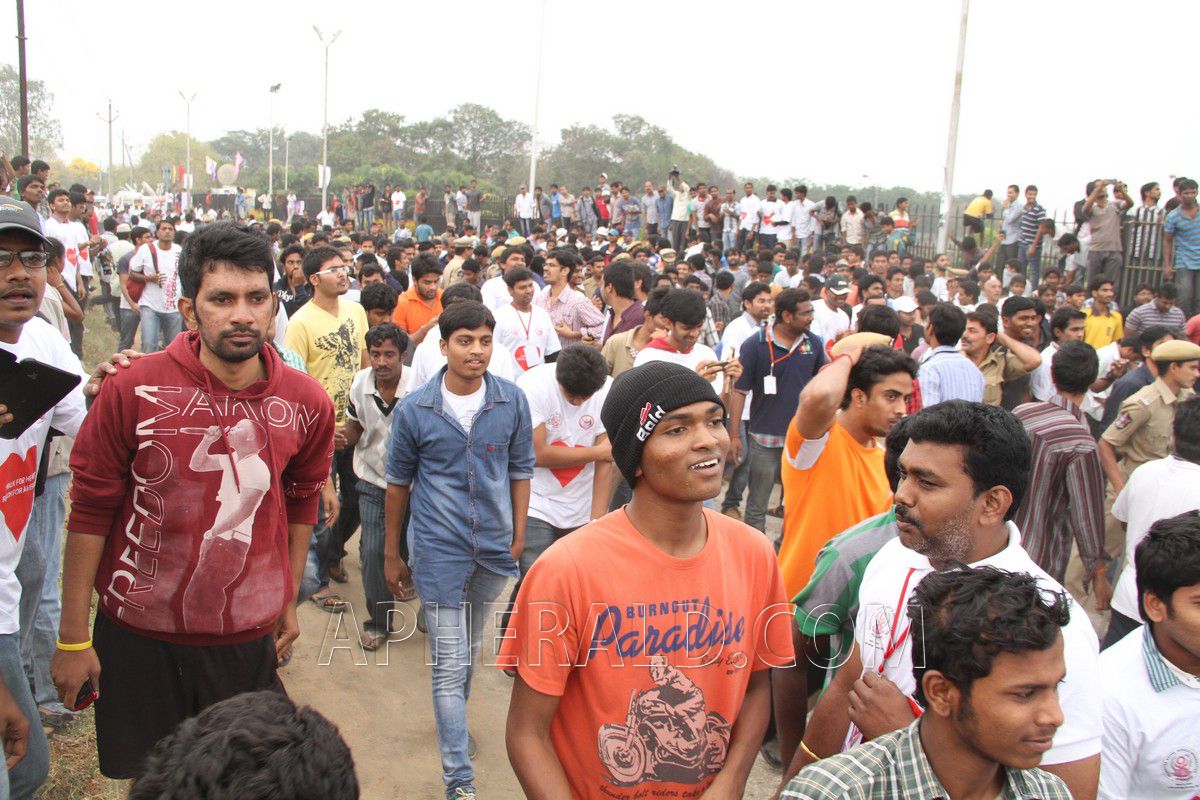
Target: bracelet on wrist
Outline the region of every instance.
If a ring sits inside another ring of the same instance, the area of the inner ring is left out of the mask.
[[[85,641],[77,643],[65,643],[60,640],[58,640],[56,645],[57,649],[68,652],[75,652],[87,650],[93,648],[93,643],[90,638]]]

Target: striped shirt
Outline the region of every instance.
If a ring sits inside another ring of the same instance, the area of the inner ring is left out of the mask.
[[[1103,502],[1105,483],[1096,441],[1091,435],[1082,410],[1068,399],[1056,393],[1048,401],[1022,404],[1013,413],[1023,424],[1032,444],[1032,467],[1025,496],[1013,520],[1023,534],[1023,545],[1033,561],[1058,581],[1063,581],[1074,541],[1077,545],[1087,575],[1091,575],[1097,565],[1105,562]]]
[[[918,719],[906,727],[875,739],[854,749],[811,764],[805,768],[790,782],[781,795],[781,800],[896,800],[903,798],[926,800],[951,797],[936,776],[921,745]],[[1005,768],[1005,785],[999,797],[1003,800],[1070,800],[1071,794],[1061,779],[1040,769],[1021,769]]]
[[[945,400],[958,399],[981,403],[984,395],[984,377],[976,365],[954,347],[938,346],[928,351],[922,358],[918,372],[923,407],[929,407]]]
[[[1024,213],[1020,221],[1020,242],[1027,247],[1031,245],[1036,237],[1038,227],[1040,222],[1045,216],[1045,209],[1039,204],[1035,202],[1032,207],[1025,207]]]
[[[1200,212],[1191,217],[1184,214],[1181,206],[1167,214],[1164,232],[1172,235],[1174,247],[1173,266],[1180,269],[1200,269]]]
[[[1178,335],[1182,335],[1188,319],[1182,309],[1174,305],[1165,313],[1158,310],[1155,300],[1133,308],[1125,322],[1124,327],[1126,335],[1138,333],[1155,326],[1165,326]]]
[[[1156,262],[1160,254],[1162,225],[1166,214],[1160,207],[1141,205],[1134,210],[1128,223],[1132,241],[1130,252],[1130,264],[1151,265]]]
[[[556,299],[551,295],[552,287],[547,286],[537,292],[533,300],[534,305],[548,312],[555,326],[565,325],[574,331],[589,335],[598,340],[603,333],[604,317],[591,301],[578,291],[567,285]]]

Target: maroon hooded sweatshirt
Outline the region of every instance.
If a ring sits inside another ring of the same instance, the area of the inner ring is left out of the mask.
[[[95,581],[100,611],[117,624],[151,638],[192,645],[218,645],[249,641],[268,634],[294,595],[287,525],[315,523],[321,488],[329,475],[335,414],[330,400],[317,381],[285,365],[272,347],[262,347],[266,378],[239,391],[231,390],[200,364],[198,333],[188,332],[174,340],[165,351],[145,356],[106,380],[79,433],[70,459],[73,475],[69,532],[108,537]]]

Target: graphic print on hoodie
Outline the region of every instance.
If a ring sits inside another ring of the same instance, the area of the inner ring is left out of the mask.
[[[95,582],[102,612],[117,623],[153,638],[189,644],[223,644],[252,640],[268,632],[293,596],[287,524],[312,524],[332,455],[333,407],[319,383],[285,365],[268,345],[261,352],[266,378],[235,393],[201,366],[198,334],[192,331],[178,338],[163,352],[145,356],[106,380],[78,436],[70,463],[74,473],[69,531],[108,537]]]

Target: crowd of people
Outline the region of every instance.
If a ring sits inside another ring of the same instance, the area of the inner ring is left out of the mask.
[[[1200,442],[1197,183],[1177,180],[1178,204],[1158,216],[1135,208],[1123,184],[1089,183],[1077,231],[1056,234],[1029,187],[1009,186],[997,220],[989,190],[965,210],[957,256],[916,257],[906,201],[885,215],[852,197],[809,202],[805,188],[688,186],[678,170],[638,192],[602,173],[597,188],[522,187],[502,224],[483,226],[478,184],[446,189],[446,231],[434,233],[423,189],[406,213],[403,190],[362,185],[313,218],[232,222],[156,209],[98,208],[85,186],[56,187],[40,165],[14,162],[17,196],[0,202],[0,455],[4,456],[0,510],[0,704],[9,797],[32,797],[49,770],[47,736],[94,702],[100,772],[133,782],[131,797],[220,796],[214,786],[289,786],[283,797],[357,797],[352,757],[326,719],[280,698],[304,602],[339,615],[358,591],[368,612],[358,642],[370,651],[407,637],[398,608],[411,603],[430,648],[431,695],[446,798],[478,796],[466,709],[476,665],[502,668],[513,682],[504,741],[512,768],[529,798],[741,797],[759,755],[781,772],[778,797],[1192,798],[1200,783]],[[1150,249],[1165,278],[1119,308],[1126,253]],[[79,380],[49,397],[22,371]],[[362,586],[353,586],[345,561],[357,532]],[[491,641],[483,608],[499,601],[508,608]],[[118,351],[85,374],[84,344],[108,352]],[[1058,247],[1060,263],[1043,270],[1042,246]]]

